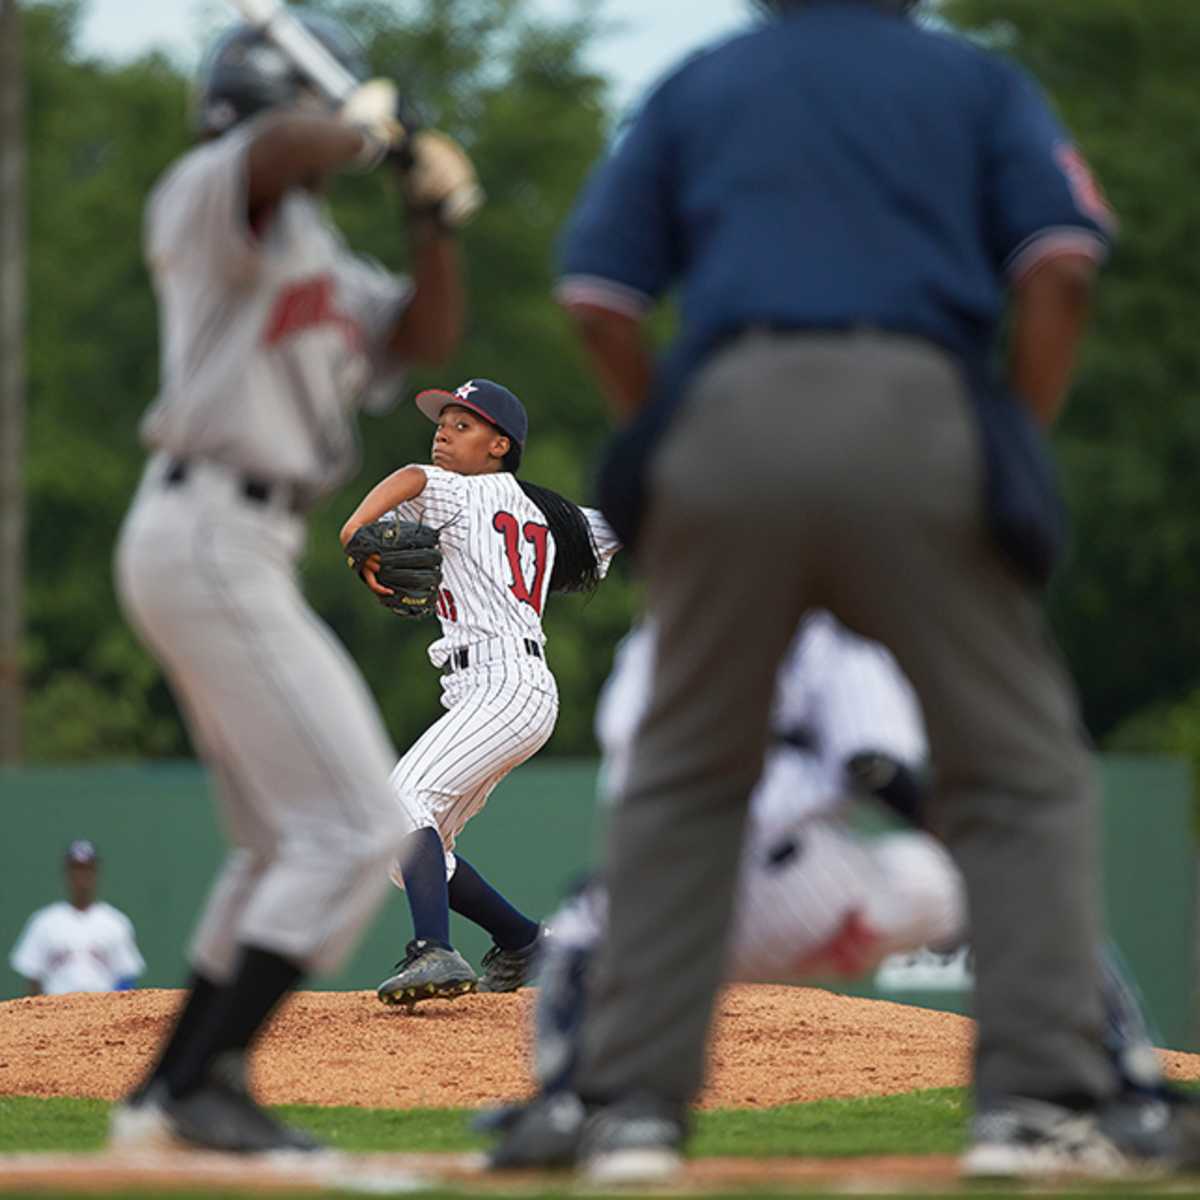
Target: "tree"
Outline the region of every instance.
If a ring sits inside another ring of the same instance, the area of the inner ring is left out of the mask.
[[[1194,134],[1200,91],[1195,65],[1200,51],[1200,23],[1193,0],[946,0],[942,12],[959,27],[980,31],[1031,68],[1050,94],[1106,189],[1122,223],[1118,244],[1100,283],[1094,331],[1087,345],[1082,373],[1055,439],[1074,521],[1073,549],[1052,593],[1054,623],[1080,687],[1090,727],[1102,737],[1133,713],[1182,698],[1200,686],[1200,624],[1194,613],[1200,583],[1200,382],[1200,258],[1192,251],[1200,238],[1200,143]]]

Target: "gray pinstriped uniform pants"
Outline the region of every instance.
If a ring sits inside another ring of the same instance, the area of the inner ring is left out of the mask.
[[[940,786],[932,815],[965,877],[977,971],[977,1095],[1107,1096],[1116,1082],[1100,1043],[1097,831],[1094,784],[1072,688],[1047,635],[1039,600],[1000,558],[984,529],[980,456],[961,378],[940,350],[909,339],[863,333],[852,335],[759,334],[738,342],[706,365],[652,465],[651,502],[639,557],[660,639],[652,696],[636,742],[630,778],[612,816],[606,862],[612,926],[597,963],[579,1081],[583,1095],[601,1100],[643,1091],[677,1104],[691,1101],[702,1080],[704,1043],[722,970],[748,797],[761,768],[775,668],[806,608],[827,607],[851,629],[889,645],[922,699]]]

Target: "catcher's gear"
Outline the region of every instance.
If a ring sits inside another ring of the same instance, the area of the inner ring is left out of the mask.
[[[274,106],[292,104],[305,95],[318,96],[314,88],[283,51],[274,45],[263,30],[248,24],[238,24],[221,33],[206,54],[196,77],[193,100],[193,123],[200,135],[219,135],[245,119]],[[357,40],[340,22],[321,14],[296,10],[297,18],[356,79],[366,79],[369,72],[365,55]]]
[[[346,545],[347,563],[361,578],[366,567],[373,567],[378,584],[390,589],[392,594],[377,597],[382,604],[397,614],[412,617],[424,617],[435,612],[442,575],[442,554],[438,545],[438,531],[416,522],[395,520],[373,522],[359,528]],[[378,557],[378,567],[370,560]]]

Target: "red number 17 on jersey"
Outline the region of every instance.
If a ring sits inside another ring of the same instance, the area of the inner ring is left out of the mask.
[[[530,605],[537,614],[541,615],[543,597],[542,592],[545,575],[549,527],[529,520],[520,528],[516,518],[505,510],[494,514],[492,527],[504,537],[506,554],[513,578],[509,587],[517,600]],[[535,567],[532,584],[527,584],[521,563],[520,542],[521,535],[534,547]]]

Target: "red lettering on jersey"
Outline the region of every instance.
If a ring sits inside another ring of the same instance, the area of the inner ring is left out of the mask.
[[[504,537],[506,553],[513,577],[509,587],[518,602],[530,604],[536,614],[541,615],[543,599],[542,592],[546,571],[549,527],[529,520],[519,530],[518,521],[511,513],[500,511],[493,516],[493,527]],[[520,539],[521,535],[534,548],[535,564],[534,578],[531,585],[526,583],[520,557]]]
[[[1074,199],[1081,212],[1090,217],[1107,230],[1116,224],[1115,213],[1108,202],[1087,161],[1075,146],[1063,143],[1055,147],[1055,157],[1066,178]]]
[[[452,594],[448,588],[440,588],[437,597],[437,607],[439,615],[444,619],[453,622],[457,622],[458,618],[456,603]]]
[[[264,345],[273,346],[298,333],[324,325],[331,325],[340,328],[351,346],[356,348],[362,344],[362,334],[358,325],[351,317],[337,309],[334,299],[335,284],[332,275],[324,274],[298,281],[287,286],[278,295],[267,322],[263,335]]]

